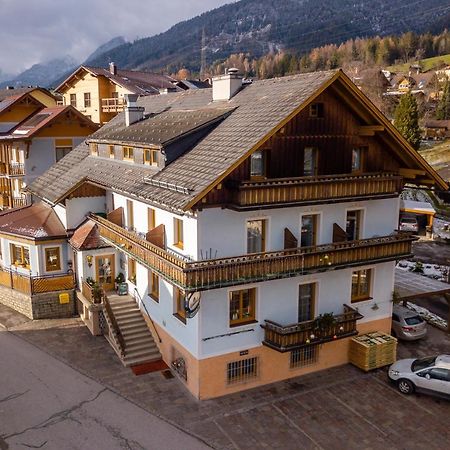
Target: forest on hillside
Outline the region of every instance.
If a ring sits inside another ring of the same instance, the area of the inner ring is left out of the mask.
[[[408,32],[398,36],[393,36],[349,39],[341,44],[330,44],[315,48],[305,54],[300,54],[294,50],[285,50],[277,52],[270,52],[258,58],[253,58],[247,53],[232,54],[226,60],[214,63],[208,67],[205,76],[223,73],[226,68],[235,67],[248,77],[255,77],[261,79],[298,73],[341,68],[357,67],[366,68],[378,67],[383,68],[401,62],[419,61],[426,58],[450,54],[450,31],[445,30],[435,36],[430,33],[420,34]],[[436,69],[445,64],[437,58]]]

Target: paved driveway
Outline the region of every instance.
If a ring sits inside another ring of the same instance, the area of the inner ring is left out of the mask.
[[[13,334],[30,342],[154,414],[175,423],[180,427],[202,438],[216,449],[359,449],[446,449],[450,440],[450,403],[425,396],[403,396],[387,383],[385,369],[366,374],[349,365],[301,377],[213,400],[199,402],[191,396],[177,379],[165,379],[159,372],[136,377],[119,363],[114,353],[103,338],[94,338],[78,320],[72,320],[56,328],[43,324],[39,330],[36,323],[19,325]],[[440,331],[432,329],[429,338],[424,342],[399,345],[399,357],[419,356],[437,352],[450,352],[450,338]]]

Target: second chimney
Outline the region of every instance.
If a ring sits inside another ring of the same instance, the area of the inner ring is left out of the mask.
[[[143,119],[144,115],[144,107],[137,106],[137,102],[138,96],[137,94],[125,94],[126,105],[124,109],[125,117],[125,123],[127,127],[134,123],[135,123]]]
[[[109,70],[112,75],[117,75],[117,67],[114,62],[110,62],[109,65]]]
[[[242,76],[238,74],[238,69],[230,68],[225,75],[216,76],[212,78],[212,91],[213,101],[230,100],[242,87]]]

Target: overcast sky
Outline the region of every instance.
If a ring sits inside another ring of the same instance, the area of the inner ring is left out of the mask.
[[[14,74],[22,71],[33,64],[69,54],[80,62],[99,46],[116,36],[124,36],[128,41],[140,37],[147,37],[164,31],[179,21],[191,18],[203,12],[233,1],[234,0],[0,0],[0,71]]]

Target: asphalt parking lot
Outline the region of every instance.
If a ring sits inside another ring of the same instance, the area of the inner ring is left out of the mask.
[[[58,322],[18,320],[5,312],[5,307],[0,305],[0,320],[7,318],[11,332],[80,372],[94,379],[112,391],[130,400],[147,411],[202,439],[213,448],[222,449],[387,449],[446,449],[450,440],[450,402],[425,396],[404,396],[387,382],[385,368],[367,374],[352,366],[348,365],[231,395],[217,399],[199,402],[192,397],[177,378],[166,379],[159,372],[136,376],[129,370],[123,367],[104,338],[92,336],[77,318]],[[398,357],[424,356],[433,353],[450,352],[450,337],[441,331],[430,327],[429,337],[421,342],[401,343],[398,349]]]

